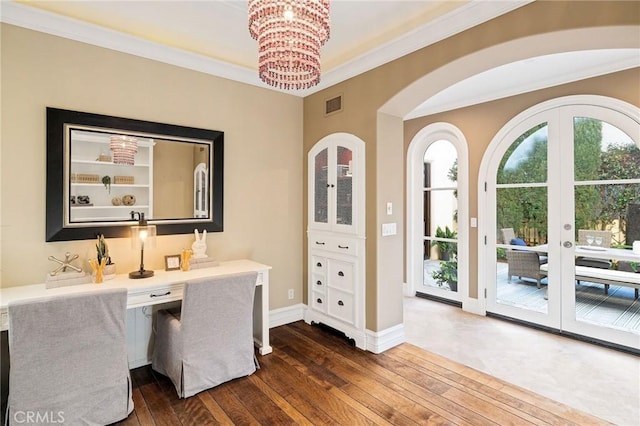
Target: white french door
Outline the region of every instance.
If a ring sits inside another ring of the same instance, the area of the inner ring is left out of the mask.
[[[628,220],[636,203],[640,204],[640,115],[637,108],[605,98],[583,96],[564,98],[544,103],[516,117],[496,137],[486,167],[486,186],[485,203],[489,218],[484,224],[487,237],[485,256],[486,308],[488,312],[636,349],[640,349],[640,300],[635,298],[633,289],[623,283],[607,293],[603,284],[584,280],[576,281],[576,267],[584,257],[575,255],[579,232],[611,235],[611,245],[606,247],[581,247],[577,251],[594,250],[595,262],[589,272],[600,277],[608,271],[633,271],[628,268],[632,235]]]
[[[468,159],[467,143],[461,131],[451,124],[445,123],[434,123],[422,129],[414,138],[409,147],[407,159],[407,210],[408,214],[407,263],[407,290],[409,295],[421,294],[457,302],[463,302],[468,292]]]

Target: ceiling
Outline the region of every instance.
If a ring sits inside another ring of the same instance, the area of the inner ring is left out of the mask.
[[[0,4],[0,18],[4,22],[172,64],[274,90],[260,81],[257,75],[257,42],[250,37],[247,27],[247,0],[192,0],[170,1],[146,0],[16,1],[2,0]],[[286,92],[299,96],[305,96],[335,84],[529,3],[531,0],[486,1],[482,0],[425,0],[419,1],[331,0],[331,36],[321,51],[322,71],[321,84],[310,89]],[[405,118],[412,118],[551,86],[640,65],[640,53],[636,48],[612,51],[603,50],[533,58],[491,70],[458,83],[432,97]]]

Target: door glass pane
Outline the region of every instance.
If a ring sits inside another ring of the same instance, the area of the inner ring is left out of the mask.
[[[496,231],[495,240],[497,244],[496,255],[496,302],[502,304],[542,313],[548,313],[546,267],[548,263],[547,250],[548,215],[547,164],[547,142],[548,128],[547,123],[541,123],[519,136],[505,152],[497,172],[496,207]],[[519,245],[523,248],[513,248]]]
[[[497,183],[502,184],[525,183],[543,183],[547,181],[547,146],[548,128],[547,123],[541,123],[523,134],[513,142],[504,155],[500,164],[497,175]]]
[[[352,225],[352,213],[353,209],[352,196],[353,192],[352,173],[352,151],[342,146],[338,146],[337,151],[336,186],[336,223],[344,225]]]
[[[574,130],[574,165],[575,185],[574,189],[576,244],[575,254],[576,278],[574,295],[575,299],[575,319],[581,322],[639,333],[640,326],[635,289],[623,282],[633,282],[640,269],[638,262],[626,260],[625,255],[631,252],[631,246],[634,240],[640,240],[640,149],[629,136],[613,125],[600,120],[584,117],[575,117],[573,122]],[[602,282],[612,273],[621,278],[620,284]],[[623,279],[628,273],[628,280]]]
[[[423,256],[424,263],[423,286],[432,287],[454,292],[457,292],[457,271],[458,265],[457,248],[457,152],[454,145],[444,139],[430,144],[424,155],[423,182],[424,234]]]
[[[328,149],[326,148],[315,156],[315,170],[314,175],[315,179],[314,186],[314,220],[318,223],[328,223],[328,191],[327,187],[328,183]]]

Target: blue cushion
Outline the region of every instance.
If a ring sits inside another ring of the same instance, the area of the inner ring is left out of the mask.
[[[510,244],[513,245],[524,246],[528,245],[526,243],[523,239],[519,238],[515,238],[511,240]]]

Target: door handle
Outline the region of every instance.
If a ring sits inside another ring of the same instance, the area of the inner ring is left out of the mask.
[[[341,300],[339,300],[338,303],[339,306],[344,306],[344,302]]]
[[[565,241],[563,244],[564,247],[567,248],[571,248],[573,245],[574,244],[570,241]]]
[[[344,273],[341,271],[339,271],[338,274],[338,276],[343,277],[344,277]]]

